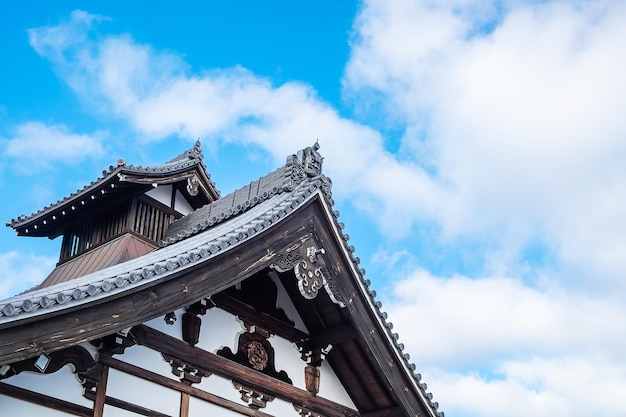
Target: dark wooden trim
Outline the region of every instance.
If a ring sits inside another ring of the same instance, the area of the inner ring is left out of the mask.
[[[367,293],[364,297],[359,284],[361,278],[349,272],[354,268],[342,249],[346,243],[334,232],[335,226],[332,219],[328,215],[319,214],[312,217],[312,233],[320,246],[326,250],[324,258],[328,272],[335,283],[339,291],[346,299],[350,299],[342,313],[349,318],[359,336],[356,340],[363,351],[369,365],[378,376],[396,404],[404,410],[405,414],[414,415],[432,416],[434,413],[408,373],[404,360],[396,354],[397,347],[388,339],[388,329],[379,321],[377,309],[369,304]],[[345,274],[353,275],[354,279],[346,279]],[[319,204],[314,207],[324,210]]]
[[[136,196],[134,197],[133,197],[129,205],[129,210],[127,214],[129,229],[133,230],[132,229],[132,225],[136,224],[137,218],[136,212],[137,214],[138,197]]]
[[[219,308],[239,317],[247,320],[269,331],[273,334],[277,335],[286,339],[293,343],[303,341],[309,338],[307,334],[280,320],[224,293],[220,293],[211,297],[211,301]]]
[[[102,354],[100,361],[114,369],[145,380],[180,392],[184,392],[197,398],[247,416],[256,417],[273,417],[270,415],[247,407],[229,400],[207,392],[194,387],[136,366]]]
[[[346,324],[318,332],[311,336],[310,342],[312,346],[323,347],[328,344],[337,345],[349,340],[357,338],[357,333],[352,325]]]
[[[364,413],[363,412],[362,417],[404,417],[405,415],[401,408],[399,407],[395,407],[391,408],[380,410]]]
[[[174,212],[175,210],[176,193],[177,189],[176,184],[172,184],[170,199],[170,207]]]
[[[180,404],[179,417],[188,417],[189,415],[189,404],[190,394],[185,392],[181,392],[180,395]]]
[[[99,338],[150,320],[219,292],[266,268],[280,252],[311,239],[310,228],[311,217],[315,214],[308,203],[297,216],[292,216],[279,225],[277,230],[271,229],[230,250],[226,250],[220,255],[194,266],[165,277],[146,286],[131,287],[120,293],[92,302],[18,320],[6,322],[0,326],[0,363],[8,364],[45,353]]]
[[[152,417],[173,417],[168,415],[122,400],[113,397],[107,396],[105,398],[105,403],[110,406],[122,409],[141,415]],[[93,391],[86,390],[84,393],[84,397],[90,400],[95,401],[96,395]]]
[[[147,204],[151,205],[167,214],[173,215],[177,218],[181,217],[182,215],[174,210],[173,207],[168,207],[168,206],[152,197],[145,194],[143,194],[137,197],[137,201],[140,201]]]
[[[83,406],[26,389],[0,382],[0,394],[3,395],[21,400],[34,404],[60,411],[73,415],[81,417],[92,417],[92,410]]]
[[[104,407],[106,399],[106,392],[108,380],[108,366],[103,365],[99,371],[98,380],[96,387],[93,409],[93,417],[103,417],[104,413]]]
[[[180,359],[188,363],[245,385],[253,389],[266,393],[271,396],[299,405],[328,417],[339,417],[350,416],[355,417],[360,415],[358,411],[321,397],[317,397],[307,391],[266,375],[197,347],[193,348],[182,341],[144,325],[139,325],[132,328],[130,332],[136,343]]]

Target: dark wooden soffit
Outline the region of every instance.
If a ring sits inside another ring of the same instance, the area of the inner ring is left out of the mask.
[[[275,256],[289,248],[300,245],[310,239],[312,219],[317,213],[312,203],[315,199],[303,206],[289,218],[246,242],[195,267],[154,282],[148,287],[130,289],[115,296],[75,307],[0,325],[0,364],[7,364],[47,352],[61,349],[111,334],[145,322],[191,304],[234,285],[270,265]]]
[[[379,312],[373,301],[360,287],[364,286],[359,275],[354,272],[354,266],[346,253],[344,242],[335,232],[330,215],[319,215],[312,218],[312,232],[319,246],[325,249],[324,259],[330,276],[334,281],[338,291],[346,299],[345,308],[336,308],[332,310],[328,300],[317,304],[320,323],[324,322],[323,326],[336,326],[340,323],[349,323],[356,329],[358,337],[340,345],[344,360],[349,360],[358,351],[362,352],[362,367],[354,361],[349,367],[352,371],[356,371],[357,377],[366,382],[368,391],[382,388],[392,400],[390,403],[376,403],[375,393],[371,391],[373,404],[371,409],[360,408],[362,412],[369,411],[378,411],[382,408],[394,409],[394,403],[398,406],[409,416],[429,416],[434,414],[425,402],[415,383],[406,363],[390,338],[388,329],[378,316]],[[329,356],[330,365],[337,365],[338,361],[333,362]],[[349,381],[341,380],[345,387]]]

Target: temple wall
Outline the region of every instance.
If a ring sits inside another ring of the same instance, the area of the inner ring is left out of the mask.
[[[172,416],[178,416],[180,404],[180,392],[110,368],[106,395]],[[67,365],[55,373],[46,375],[24,372],[3,382],[38,392],[90,408],[94,404],[82,396],[83,389],[71,367]],[[202,323],[198,348],[214,353],[226,346],[236,352],[238,336],[245,329],[237,317],[219,308],[211,308],[201,317]],[[277,336],[272,336],[268,339],[275,352],[275,366],[277,371],[285,370],[296,387],[305,390],[304,374],[305,364],[296,346],[289,341]],[[179,380],[171,371],[171,367],[159,352],[140,345],[135,345],[126,349],[123,355],[114,355],[116,359],[135,365],[173,380]],[[351,408],[355,407],[329,365],[324,361],[321,367],[320,391],[318,395]],[[241,395],[230,380],[212,374],[192,386],[242,405]],[[58,416],[64,414],[25,402],[0,395],[0,407],[3,415],[28,412],[32,415]],[[239,414],[195,398],[190,397],[190,417],[211,415],[217,417],[225,417]],[[182,316],[186,310],[180,309],[174,312],[177,318],[173,325],[168,325],[162,317],[151,320],[146,325],[178,339],[182,339]],[[302,321],[279,281],[277,305],[283,309],[299,330],[307,331]],[[299,416],[290,403],[276,399],[267,404],[263,411],[276,416]],[[105,417],[120,417],[136,415],[106,404]]]

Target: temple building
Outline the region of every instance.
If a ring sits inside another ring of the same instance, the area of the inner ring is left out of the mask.
[[[285,165],[225,196],[220,196],[204,164],[199,141],[192,149],[161,165],[140,168],[120,160],[93,183],[32,215],[19,217],[6,223],[20,236],[63,238],[57,266],[39,286],[0,302],[0,408],[4,415],[111,417],[123,416],[192,417],[198,416],[327,417],[443,417],[400,342],[356,258],[333,205],[330,179],[322,174],[322,159],[316,144],[288,157]]]

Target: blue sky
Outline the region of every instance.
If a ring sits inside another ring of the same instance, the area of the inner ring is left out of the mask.
[[[178,2],[176,8],[165,2],[152,2],[150,8],[127,1],[43,2],[0,6],[0,155],[0,191],[5,196],[0,212],[5,220],[36,211],[91,182],[120,156],[135,165],[159,164],[202,140],[206,166],[224,194],[280,166],[287,156],[319,139],[326,174],[333,179],[336,206],[359,256],[403,342],[447,416],[555,416],[620,415],[626,408],[626,400],[613,395],[626,389],[626,237],[626,78],[626,1],[394,1],[372,0],[361,2]],[[23,290],[42,280],[53,269],[60,242],[15,237],[10,227],[0,233],[0,299]]]

